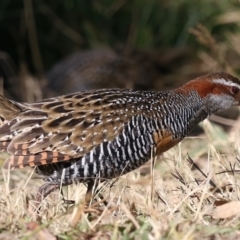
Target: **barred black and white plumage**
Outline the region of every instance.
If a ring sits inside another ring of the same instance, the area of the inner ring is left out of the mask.
[[[26,166],[36,167],[36,172],[45,176],[45,183],[40,189],[38,195],[46,196],[61,184],[68,185],[74,182],[85,182],[92,186],[94,179],[104,180],[114,178],[134,170],[149,160],[151,156],[156,156],[171,148],[179,142],[201,121],[211,114],[240,104],[240,83],[238,79],[223,73],[217,73],[195,79],[175,90],[163,92],[126,90],[122,89],[106,89],[81,92],[49,99],[34,103],[18,103],[0,96],[0,115],[3,123],[0,129],[0,147],[2,151],[7,151],[10,155],[4,165],[5,169],[22,168]]]

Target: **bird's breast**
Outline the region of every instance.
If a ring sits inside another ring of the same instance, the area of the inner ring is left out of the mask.
[[[163,130],[165,131],[157,131],[153,133],[153,138],[156,148],[156,155],[159,155],[168,150],[179,143],[181,141],[178,139],[174,139],[172,132],[167,130]]]

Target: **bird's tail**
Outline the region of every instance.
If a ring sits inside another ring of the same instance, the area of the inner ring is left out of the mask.
[[[8,99],[0,95],[0,117],[2,122],[4,122],[6,120],[10,120],[21,112],[22,112],[23,108],[24,108],[22,104]]]

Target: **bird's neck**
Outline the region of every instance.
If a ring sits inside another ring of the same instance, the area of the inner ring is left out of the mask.
[[[196,92],[192,91],[187,93],[188,92],[174,92],[173,90],[172,94],[171,99],[175,99],[176,103],[172,111],[173,116],[174,120],[171,125],[172,125],[172,130],[175,137],[181,139],[183,138],[196,127],[198,123],[199,123],[205,119],[211,114],[206,106],[206,105],[202,99]],[[178,129],[176,128],[176,124],[178,124]]]

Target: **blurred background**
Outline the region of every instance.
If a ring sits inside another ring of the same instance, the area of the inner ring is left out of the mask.
[[[159,90],[171,89],[197,76],[216,71],[226,71],[240,77],[240,2],[236,0],[130,0],[61,0],[57,1],[37,0],[0,0],[0,88],[4,95],[12,99],[20,101],[35,101],[44,98],[84,90],[96,88],[119,87],[148,90],[152,89]]]

